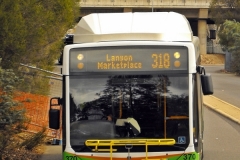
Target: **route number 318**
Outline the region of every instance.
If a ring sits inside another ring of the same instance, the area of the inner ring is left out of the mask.
[[[160,68],[164,68],[166,69],[170,67],[170,57],[169,53],[159,54],[154,54],[156,53],[152,54],[153,61],[152,68],[158,68],[162,69]]]

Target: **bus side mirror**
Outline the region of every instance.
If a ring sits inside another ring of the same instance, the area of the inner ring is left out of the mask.
[[[60,110],[58,109],[50,109],[49,112],[49,128],[53,129],[57,129],[56,130],[60,128]]]
[[[57,97],[53,98],[51,98],[50,101],[49,117],[49,128],[53,129],[57,129],[56,130],[60,128],[60,107],[59,109],[51,108],[54,106],[60,106],[61,104],[61,98]]]
[[[205,75],[201,75],[201,79],[202,89],[204,95],[212,95],[213,93],[213,88],[212,79],[210,74],[203,74]]]

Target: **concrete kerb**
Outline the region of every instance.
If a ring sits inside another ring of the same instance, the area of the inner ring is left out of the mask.
[[[204,105],[211,109],[212,110],[218,113],[231,120],[240,125],[240,108],[239,108],[228,103],[224,101],[213,96],[203,96],[203,101]]]

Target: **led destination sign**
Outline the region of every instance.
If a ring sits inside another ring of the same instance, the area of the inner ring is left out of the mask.
[[[187,70],[187,47],[177,47],[179,48],[174,47],[164,48],[157,47],[151,48],[141,47],[135,48],[137,47],[111,48],[102,48],[80,49],[72,49],[70,53],[70,72],[97,72],[120,71],[146,71],[169,70]]]
[[[98,62],[97,65],[97,69],[102,69],[106,70],[113,69],[141,69],[142,67],[142,62],[134,62],[134,60],[133,55],[112,55],[106,54],[106,57],[105,62]]]

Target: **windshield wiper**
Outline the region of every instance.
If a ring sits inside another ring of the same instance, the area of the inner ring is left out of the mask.
[[[177,145],[173,145],[170,147],[181,148],[179,149],[184,149],[184,151],[188,148],[186,147],[182,147]]]
[[[73,146],[73,147],[75,151],[76,152],[80,152],[88,150],[88,151],[92,151],[93,150],[89,147],[85,145],[80,145],[82,146]]]

